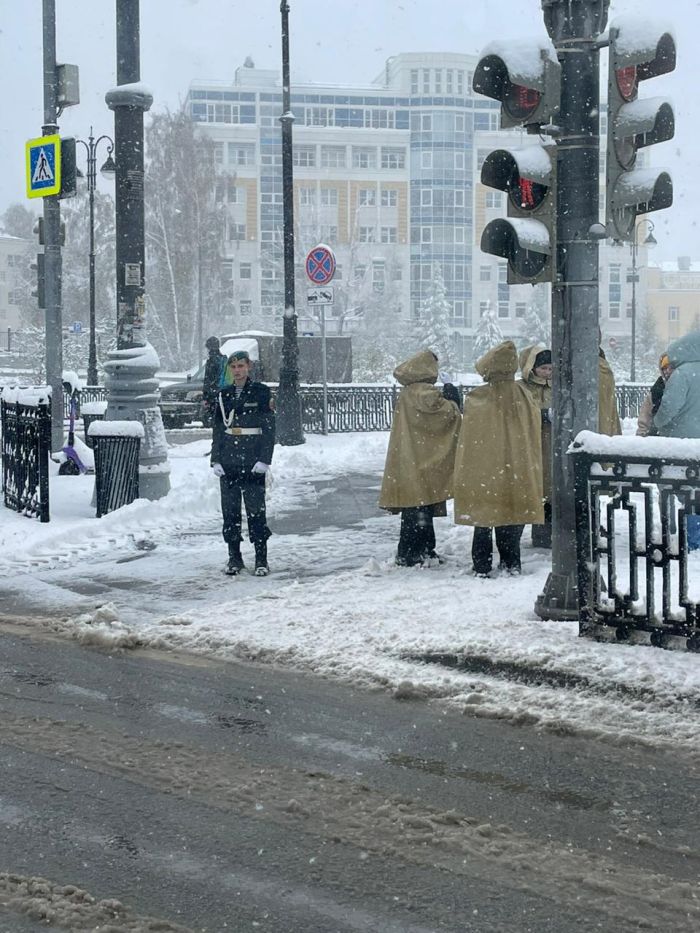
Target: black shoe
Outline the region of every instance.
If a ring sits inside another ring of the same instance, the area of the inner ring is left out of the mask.
[[[267,542],[255,543],[255,566],[254,575],[260,577],[267,576],[269,572],[269,567],[267,561]]]
[[[240,542],[228,545],[229,558],[225,573],[234,576],[239,574],[245,567],[240,550]]]
[[[240,574],[242,567],[234,558],[230,558],[224,572],[226,575],[235,576]]]

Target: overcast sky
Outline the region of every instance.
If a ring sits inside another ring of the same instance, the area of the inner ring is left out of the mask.
[[[438,51],[477,53],[490,39],[545,34],[538,0],[331,0],[290,0],[292,80],[355,84],[369,83],[380,71],[387,57],[401,52]],[[258,67],[280,68],[280,0],[141,0],[141,76],[154,93],[154,108],[175,107],[184,99],[189,82],[195,78],[232,79],[236,67],[250,54]],[[675,206],[655,217],[659,259],[688,253],[700,261],[697,224],[700,132],[700,57],[696,49],[700,30],[700,2],[696,0],[612,0],[611,16],[631,15],[658,20],[673,27],[679,47],[679,63],[675,74],[642,85],[642,96],[670,95],[676,110],[676,139],[654,148],[653,163],[671,169],[675,187]],[[41,0],[3,0],[0,21],[0,86],[3,95],[0,134],[0,211],[13,201],[25,201],[24,141],[40,134],[42,118]],[[87,136],[92,123],[96,133],[112,133],[113,117],[104,104],[104,92],[115,83],[115,0],[56,0],[58,60],[80,66],[82,104],[65,111],[60,126],[63,135]]]

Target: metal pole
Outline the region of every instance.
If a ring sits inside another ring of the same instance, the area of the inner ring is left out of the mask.
[[[293,159],[292,129],[294,120],[291,105],[289,50],[289,4],[284,0],[280,4],[282,41],[282,114],[280,118],[282,141],[283,227],[284,254],[285,305],[283,319],[283,343],[277,403],[277,439],[283,445],[292,446],[304,443],[299,390],[298,363],[297,317],[295,309],[294,253]]]
[[[320,307],[321,315],[322,358],[323,407],[322,418],[322,430],[324,435],[328,435],[328,396],[327,373],[327,348],[326,325],[326,305]]]
[[[198,348],[195,359],[198,366],[199,364],[203,350],[204,343],[203,310],[203,281],[202,268],[203,264],[202,245],[202,233],[201,226],[199,232],[198,255],[198,279],[197,277],[198,293],[197,322],[197,332]]]
[[[636,365],[635,361],[636,353],[636,291],[637,269],[637,253],[638,243],[637,241],[639,225],[635,225],[632,244],[632,305],[631,328],[631,351],[630,374],[630,381],[634,383],[636,380]]]
[[[557,281],[553,287],[552,306],[553,403],[552,468],[553,516],[552,570],[542,593],[534,609],[541,618],[572,621],[578,618],[577,559],[573,464],[566,451],[580,430],[598,430],[598,298],[598,242],[591,234],[591,226],[598,223],[599,183],[599,54],[595,40],[606,28],[609,0],[541,0],[545,23],[562,67],[561,104],[557,142]]]
[[[60,450],[64,445],[63,410],[62,306],[62,265],[60,241],[60,203],[58,195],[43,197],[45,273],[46,382],[51,388],[51,444],[53,450]],[[58,134],[57,113],[58,80],[56,64],[56,27],[55,0],[43,0],[42,12],[43,32],[43,88],[44,114],[43,135]]]
[[[95,288],[95,240],[94,217],[94,195],[96,183],[96,147],[91,126],[88,145],[87,179],[89,202],[90,243],[89,248],[89,351],[87,377],[88,385],[94,386],[98,384],[97,367],[96,341]]]
[[[109,90],[105,97],[108,107],[114,111],[114,138],[116,169],[116,260],[117,350],[109,354],[104,366],[108,401],[106,420],[138,420],[143,424],[145,435],[140,448],[140,496],[154,500],[166,494],[170,487],[165,434],[158,404],[159,384],[156,374],[160,365],[157,354],[147,341],[145,323],[144,115],[153,102],[152,94],[140,81],[140,33],[139,0],[116,0],[117,86]]]

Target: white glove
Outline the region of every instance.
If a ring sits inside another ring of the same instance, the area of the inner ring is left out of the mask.
[[[214,463],[211,468],[214,475],[219,478],[223,478],[225,475],[225,471],[222,465],[218,463]]]
[[[439,373],[439,380],[444,384],[452,384],[452,379],[450,374],[444,371]]]
[[[269,469],[271,465],[258,461],[253,465],[251,472],[255,474],[265,474]]]

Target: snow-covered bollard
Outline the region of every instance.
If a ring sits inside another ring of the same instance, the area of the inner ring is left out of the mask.
[[[95,455],[95,493],[97,517],[101,517],[106,514],[132,502],[139,497],[139,459],[140,443],[144,436],[144,427],[139,421],[95,421],[90,424],[88,434],[92,441]]]

